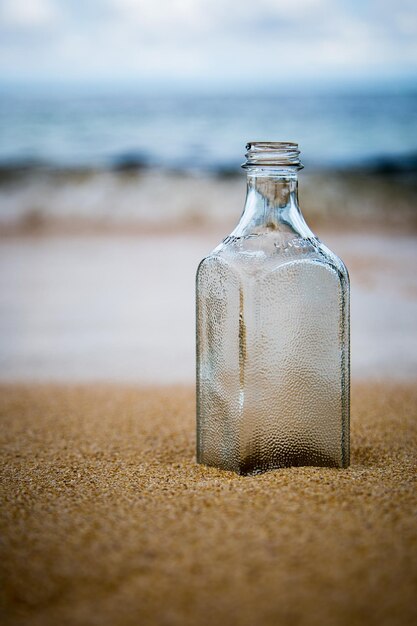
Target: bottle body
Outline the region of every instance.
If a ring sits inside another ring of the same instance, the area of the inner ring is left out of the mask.
[[[252,474],[281,467],[306,465],[344,467],[349,464],[349,278],[343,263],[312,234],[302,219],[295,196],[291,191],[294,181],[292,176],[258,176],[257,171],[249,183],[246,209],[236,230],[199,264],[197,276],[197,462],[244,474]]]

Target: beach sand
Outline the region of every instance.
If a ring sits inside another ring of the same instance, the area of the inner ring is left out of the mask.
[[[192,384],[195,377],[195,274],[198,263],[223,238],[220,233],[131,235],[16,237],[0,239],[0,382],[113,382],[141,384]],[[417,238],[414,234],[393,235],[366,231],[357,233],[319,230],[322,240],[345,261],[351,276],[351,371],[354,379],[416,380],[417,376]]]
[[[417,618],[415,595],[417,576],[414,469],[417,407],[417,388],[410,383],[355,382],[352,395],[352,465],[348,470],[297,468],[279,470],[255,477],[243,477],[198,465],[194,461],[194,390],[188,386],[176,387],[5,385],[1,388],[2,492],[1,519],[2,625],[198,626],[232,625],[387,626],[413,624]]]
[[[417,297],[415,205],[416,187],[378,177],[336,176],[330,184],[316,175],[302,183],[302,204],[308,221],[327,245],[344,259],[351,274],[352,366],[352,465],[348,470],[293,468],[245,478],[196,465],[194,409],[195,341],[194,281],[197,264],[233,227],[244,201],[243,179],[218,179],[144,173],[123,175],[103,172],[77,178],[45,173],[27,181],[7,182],[0,190],[0,338],[1,498],[0,515],[0,620],[3,626],[374,626],[402,626],[416,622],[416,497],[413,492],[417,406]]]

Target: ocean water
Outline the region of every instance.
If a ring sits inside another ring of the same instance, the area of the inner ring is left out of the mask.
[[[343,168],[362,167],[397,169],[415,169],[417,157],[417,93],[362,94],[358,93],[332,94],[214,95],[142,94],[138,91],[125,89],[119,92],[62,90],[54,92],[50,90],[11,89],[3,87],[0,91],[0,166],[11,168],[22,165],[39,164],[63,168],[103,168],[126,169],[138,166],[197,171],[222,172],[235,171],[243,160],[245,143],[249,140],[291,140],[299,143],[304,164],[312,168]]]

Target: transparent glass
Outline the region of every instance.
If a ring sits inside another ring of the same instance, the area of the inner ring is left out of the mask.
[[[297,193],[297,172],[301,167],[297,143],[256,143],[247,144],[247,196],[244,210],[236,229],[199,264],[197,275],[197,462],[243,474],[254,474],[279,467],[312,465],[316,466],[347,467],[349,462],[349,277],[343,262],[318,240],[306,224],[299,208]]]

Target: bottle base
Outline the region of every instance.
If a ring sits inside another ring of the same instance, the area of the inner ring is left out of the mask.
[[[236,464],[230,465],[226,463],[210,463],[210,460],[197,459],[197,463],[227,471],[231,471],[242,476],[253,476],[280,469],[295,467],[315,467],[339,469],[345,469],[349,467],[349,460],[342,459],[338,460],[329,456],[324,453],[316,453],[316,455],[288,455],[284,458],[267,461],[262,461],[258,458],[247,457],[241,460]]]

